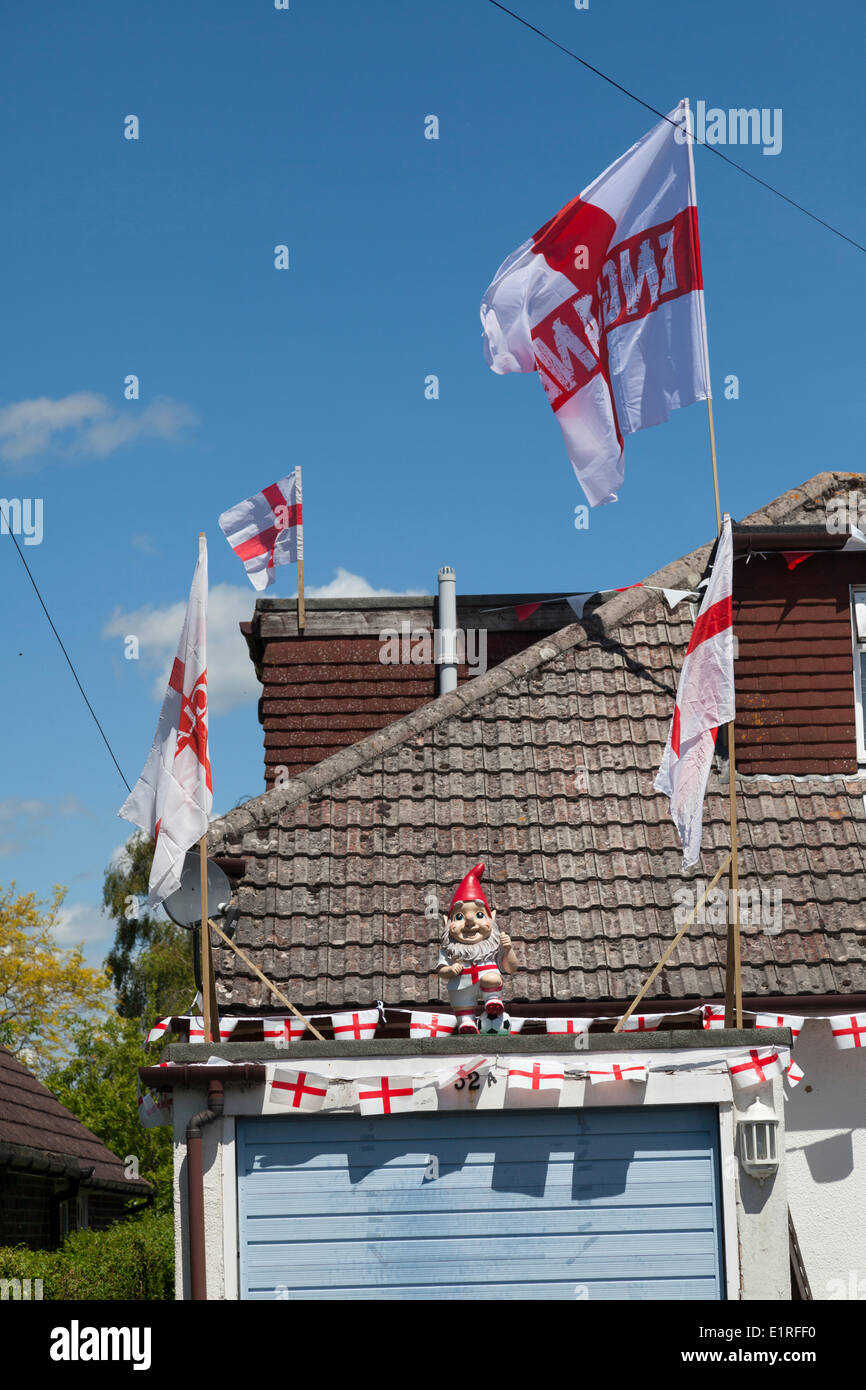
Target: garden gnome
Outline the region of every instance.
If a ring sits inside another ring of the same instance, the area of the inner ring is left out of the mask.
[[[437,967],[438,976],[447,982],[450,1003],[458,1022],[457,1033],[478,1033],[475,1018],[483,1012],[489,1020],[499,1020],[505,1011],[502,1000],[503,972],[513,974],[518,968],[510,937],[497,926],[480,882],[485,866],[482,862],[470,870],[455,891],[447,916],[443,918],[445,927]]]

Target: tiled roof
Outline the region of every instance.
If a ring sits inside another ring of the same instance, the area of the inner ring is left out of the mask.
[[[434,907],[446,908],[453,887],[472,862],[486,861],[488,896],[516,945],[522,967],[510,986],[512,999],[541,1001],[624,1000],[634,995],[675,931],[674,893],[697,877],[710,878],[728,851],[727,771],[712,773],[705,807],[702,867],[698,874],[682,875],[680,847],[663,798],[651,790],[668,729],[678,673],[693,623],[687,607],[669,613],[660,594],[634,588],[601,605],[591,623],[568,625],[482,675],[213,823],[210,851],[247,857],[237,941],[297,1005],[312,1009],[384,999],[391,1006],[444,998],[434,971],[439,933]],[[862,783],[850,778],[739,782],[741,889],[766,891],[765,922],[742,929],[743,991],[748,996],[847,994],[866,991]],[[662,973],[657,993],[671,998],[718,998],[724,991],[724,925],[696,922]],[[826,497],[857,485],[861,475],[822,474],[747,519],[752,525],[820,521]],[[218,951],[219,997],[232,1012],[272,1007],[274,1000],[230,952]],[[647,579],[650,583],[685,589],[702,573],[709,544]]]
[[[123,1184],[131,1194],[147,1194],[151,1186],[142,1179],[126,1179],[123,1161],[115,1155],[87,1128],[9,1051],[0,1046],[0,1146],[12,1146],[18,1158],[25,1160],[30,1156],[37,1160],[47,1157],[62,1159],[83,1169],[93,1168],[93,1185],[106,1182]]]

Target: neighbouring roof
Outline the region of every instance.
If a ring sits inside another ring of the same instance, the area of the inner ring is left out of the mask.
[[[7,1049],[0,1047],[0,1166],[26,1167],[32,1162],[35,1171],[59,1171],[62,1161],[68,1169],[93,1170],[90,1181],[93,1186],[124,1187],[132,1195],[147,1195],[152,1186],[143,1179],[126,1178],[123,1161],[109,1150],[102,1141],[85,1126]]]
[[[705,809],[702,867],[697,874],[682,875],[680,847],[664,799],[651,789],[667,735],[678,674],[694,620],[685,604],[670,613],[660,593],[634,588],[604,603],[587,622],[565,626],[492,669],[215,821],[208,836],[211,852],[246,857],[247,869],[237,892],[241,911],[236,940],[295,1004],[310,1009],[362,1003],[421,1004],[445,997],[434,974],[440,918],[454,886],[473,862],[485,860],[487,894],[516,945],[522,966],[510,987],[514,1001],[622,1001],[633,997],[674,932],[675,891],[712,875],[728,851],[727,768],[712,772]],[[866,991],[866,917],[863,784],[857,778],[739,780],[740,888],[767,893],[765,922],[742,932],[743,990],[749,996],[847,995]],[[718,998],[724,991],[725,926],[696,922],[659,978],[655,998]],[[744,521],[770,527],[822,524],[826,499],[863,483],[862,475],[824,472]],[[279,1007],[232,952],[216,952],[219,998],[230,1013]],[[709,556],[709,543],[646,579],[647,584],[691,588]]]

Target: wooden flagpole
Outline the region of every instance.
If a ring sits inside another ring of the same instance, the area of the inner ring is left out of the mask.
[[[218,1025],[218,1012],[209,933],[207,928],[208,916],[207,872],[207,832],[200,837],[199,845],[200,857],[200,884],[201,912],[200,929],[203,1026],[204,1040],[209,1043],[214,1041],[214,1024]],[[204,532],[199,532],[199,557],[206,549],[206,536]]]
[[[737,821],[735,767],[735,743],[734,720],[727,725],[729,768],[729,814],[731,853],[727,919],[725,1027],[732,1027],[736,1017],[736,1026],[742,1028],[742,988],[740,962]],[[717,531],[717,535],[721,536],[722,524],[708,350],[708,339],[704,299],[702,293],[700,314],[703,342],[705,374],[707,385],[707,403]],[[688,136],[686,142],[688,153],[691,203],[697,211],[696,185],[694,167],[692,130],[687,99]]]
[[[210,921],[209,925],[229,948],[234,951],[283,1004],[296,1016],[315,1037],[322,1041],[327,1041],[324,1037],[308,1019],[298,1011],[288,999],[263,973],[250,959],[220,928],[215,922]]]
[[[626,1012],[616,1025],[613,1031],[619,1033],[676,947],[693,921],[699,909],[731,862],[731,854],[729,854],[703,892],[680,930],[671,942],[649,976]]]

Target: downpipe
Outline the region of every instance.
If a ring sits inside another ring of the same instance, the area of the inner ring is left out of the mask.
[[[208,1083],[208,1107],[195,1115],[189,1120],[186,1131],[187,1153],[188,1209],[191,1297],[192,1301],[206,1301],[207,1293],[202,1132],[203,1128],[222,1116],[224,1107],[224,1089],[221,1081],[211,1078]]]

